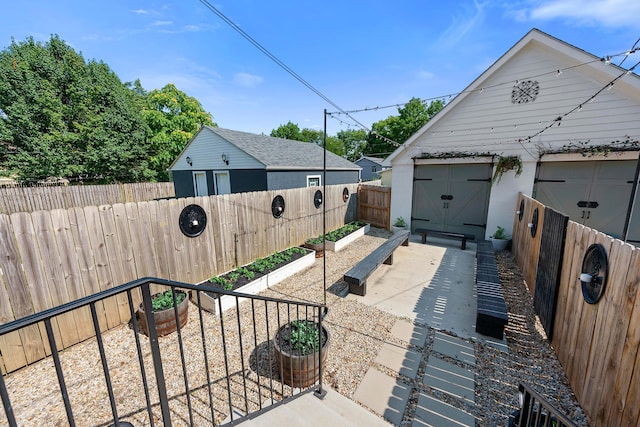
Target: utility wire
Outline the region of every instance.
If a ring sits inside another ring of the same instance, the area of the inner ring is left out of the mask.
[[[293,70],[277,57],[247,33],[215,7],[207,0],[200,0],[202,4],[215,14],[248,41],[275,63],[289,74],[314,93],[341,113],[347,115],[355,123],[360,127],[368,132],[372,132],[369,128],[354,118],[319,90]]]

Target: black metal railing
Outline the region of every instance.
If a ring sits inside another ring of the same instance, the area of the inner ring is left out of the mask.
[[[518,427],[574,427],[576,426],[568,417],[557,410],[543,397],[526,384],[520,382],[519,390],[520,409],[511,416],[509,422],[509,426]]]
[[[115,426],[126,425],[172,425],[173,421],[191,425],[217,425],[226,421],[232,425],[283,403],[299,394],[312,391],[323,396],[322,363],[317,363],[317,381],[306,387],[289,387],[280,376],[283,368],[276,365],[271,334],[292,320],[313,320],[321,331],[327,308],[323,305],[226,291],[204,285],[196,285],[155,278],[143,278],[0,326],[0,340],[7,334],[38,326],[43,333],[43,341],[50,350],[50,357],[36,363],[43,385],[39,390],[30,390],[28,397],[22,394],[24,378],[33,366],[0,377],[0,396],[4,412],[0,411],[0,423],[16,427],[42,418],[48,424]],[[190,323],[181,325],[175,291],[173,316],[177,332],[159,338],[152,310],[151,290],[168,289],[190,292]],[[76,348],[60,352],[57,345],[60,316],[85,310],[90,309],[95,337],[77,345],[80,356],[75,355]],[[130,327],[122,326],[106,333],[104,317],[108,299],[116,297],[123,301],[125,296],[131,318]],[[148,336],[142,334],[137,313],[142,307]],[[233,299],[230,310],[223,311],[222,296]],[[51,378],[56,386],[53,392],[44,385]],[[203,309],[203,298],[210,301],[208,312]]]

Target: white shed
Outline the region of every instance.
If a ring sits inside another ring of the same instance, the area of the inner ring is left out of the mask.
[[[510,231],[513,223],[517,193],[521,191],[569,215],[571,219],[618,237],[628,229],[629,241],[640,241],[640,212],[628,222],[631,201],[636,187],[640,132],[640,78],[635,74],[534,28],[457,96],[438,114],[386,159],[385,163],[391,165],[393,183],[391,217],[411,218],[411,228],[426,228],[471,234],[480,239],[490,236],[499,225]],[[500,162],[515,160],[516,168],[505,172],[498,181],[491,183]],[[515,176],[519,166],[522,172]]]

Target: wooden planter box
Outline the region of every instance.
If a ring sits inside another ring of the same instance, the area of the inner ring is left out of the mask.
[[[164,336],[176,331],[177,327],[175,313],[175,309],[172,307],[164,310],[152,312],[155,324],[155,328],[158,336]],[[185,326],[188,320],[188,313],[189,295],[187,295],[182,302],[177,305],[179,324],[181,329]],[[138,310],[139,328],[142,333],[148,336],[149,334],[149,329],[147,321],[146,314],[144,310],[143,303],[140,303]],[[154,294],[151,299],[153,299],[157,294]]]
[[[339,251],[360,237],[364,236],[370,229],[370,224],[366,224],[366,225],[335,242],[327,241],[325,243],[327,251],[331,251],[335,252]]]
[[[263,276],[233,291],[249,294],[256,294],[282,281],[296,273],[305,269],[313,265],[315,261],[315,251],[310,251],[306,255]],[[200,292],[201,307],[205,310],[218,315],[219,305],[217,299],[205,292]],[[220,296],[223,312],[236,305],[236,297],[227,295]],[[198,305],[197,295],[192,295],[192,302]],[[239,298],[238,302],[242,302],[246,298]],[[206,285],[208,281],[200,283],[200,285]]]

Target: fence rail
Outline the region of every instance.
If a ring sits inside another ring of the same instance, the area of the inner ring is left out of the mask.
[[[110,205],[118,203],[138,202],[175,197],[173,182],[158,182],[156,183],[136,183],[126,184],[55,186],[45,185],[28,187],[18,186],[0,187],[0,213],[9,214],[21,212],[32,212],[40,210],[67,209],[75,207]]]
[[[562,254],[553,327],[552,344],[576,395],[592,426],[638,426],[640,422],[640,249],[572,221],[568,221],[564,246]],[[513,240],[514,256],[528,283],[535,283],[535,274],[541,256],[540,249],[541,241],[545,239],[561,239],[562,233],[539,234],[532,238],[529,225],[532,221],[533,212],[537,209],[539,218],[544,218],[545,206],[530,198],[521,194],[518,201],[524,204],[524,217],[521,222],[517,215],[514,223]],[[582,272],[583,257],[592,243],[602,244],[607,252],[609,274],[603,297],[595,304],[590,304],[585,301],[578,278]],[[537,298],[535,290],[536,285],[528,287]]]
[[[0,214],[0,323],[5,323],[85,297],[143,277],[161,277],[180,282],[197,283],[275,252],[302,244],[309,237],[321,235],[323,228],[323,209],[314,206],[314,187],[285,190],[107,205],[28,213]],[[44,327],[31,326],[0,337],[0,372],[11,372],[52,354]],[[94,336],[89,309],[82,309],[56,317],[51,323],[58,349],[64,349]],[[356,183],[344,186],[327,186],[325,197],[327,230],[335,229],[356,218]],[[116,295],[99,302],[98,319],[101,332],[129,322],[130,316],[126,295]],[[207,226],[197,238],[189,238],[181,233],[178,224],[181,211],[189,204],[199,204],[207,214]],[[274,218],[270,207],[275,195],[283,195],[286,210],[280,219]],[[351,195],[346,201],[342,197],[345,186]]]
[[[309,389],[322,394],[322,364],[308,361],[310,378],[318,378],[316,385],[293,388],[284,384],[283,367],[275,365],[271,335],[293,320],[314,322],[321,332],[327,309],[323,305],[244,294],[156,278],[143,278],[0,326],[0,338],[31,328],[44,329],[53,363],[39,366],[40,378],[57,378],[58,400],[53,389],[31,390],[29,397],[18,393],[23,386],[20,375],[0,376],[0,396],[4,411],[0,412],[0,424],[12,426],[31,424],[35,406],[48,425],[110,425],[128,422],[134,425],[170,425],[177,421],[190,425],[219,425],[226,419],[236,423],[271,406],[280,404]],[[216,315],[204,312],[199,305],[191,304],[190,322],[180,326],[178,308],[174,306],[172,320],[176,323],[177,333],[159,340],[151,307],[151,285],[190,292],[195,301],[200,301],[201,292],[214,292],[235,297],[235,309]],[[81,369],[68,369],[70,354],[60,352],[54,332],[56,319],[82,311],[91,312],[91,325],[96,335],[96,345],[84,358],[98,363],[88,363]],[[128,314],[132,320],[132,330],[124,330],[117,342],[102,334],[99,316],[108,300],[120,296],[127,301]],[[141,294],[149,337],[140,334],[133,293]],[[319,355],[309,355],[307,359],[322,358],[322,345]],[[240,298],[248,298],[241,305]]]

